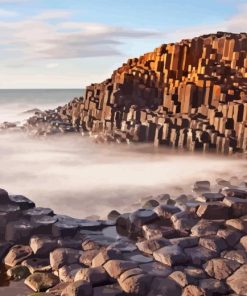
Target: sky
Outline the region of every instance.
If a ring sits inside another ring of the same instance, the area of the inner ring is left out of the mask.
[[[0,89],[33,88],[83,88],[91,83],[100,82],[111,76],[111,72],[131,57],[137,57],[146,52],[150,51],[164,43],[175,42],[185,38],[191,38],[207,33],[211,33],[219,31],[247,32],[247,0],[141,0],[0,0]]]

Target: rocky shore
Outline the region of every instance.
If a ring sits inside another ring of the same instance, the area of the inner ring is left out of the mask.
[[[94,220],[76,219],[54,213],[52,209],[36,207],[32,201],[22,195],[9,195],[6,190],[0,189],[0,259],[6,271],[8,279],[12,281],[24,281],[26,286],[30,288],[30,295],[59,295],[63,296],[78,295],[94,296],[107,295],[173,296],[226,295],[247,295],[247,282],[246,277],[247,265],[247,176],[232,178],[231,182],[219,179],[213,184],[207,181],[198,181],[193,186],[194,199],[190,199],[185,194],[174,200],[167,193],[144,200],[143,207],[133,212],[120,214],[115,210],[109,213],[107,220]]]

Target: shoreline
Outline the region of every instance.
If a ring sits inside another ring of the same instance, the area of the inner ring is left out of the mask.
[[[0,247],[1,261],[11,267],[8,272],[12,277],[22,277],[26,284],[35,291],[52,289],[47,295],[82,295],[72,292],[77,289],[91,295],[114,295],[139,295],[143,296],[168,295],[211,295],[215,293],[227,295],[233,292],[237,295],[245,295],[247,288],[247,282],[242,278],[247,267],[247,179],[231,179],[240,184],[232,186],[228,181],[218,179],[219,192],[211,192],[214,186],[207,181],[199,181],[193,184],[197,197],[193,203],[184,197],[176,201],[170,199],[168,194],[144,202],[143,207],[129,213],[121,214],[116,211],[109,213],[108,218],[113,219],[107,221],[78,219],[56,214],[49,208],[34,208],[33,202],[21,196],[9,196],[4,190],[0,190],[0,213],[2,237]]]

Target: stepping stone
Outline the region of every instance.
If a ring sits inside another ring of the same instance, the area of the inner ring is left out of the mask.
[[[187,260],[189,259],[187,255],[183,253],[183,249],[175,245],[173,246],[167,246],[160,249],[154,252],[153,255],[155,259],[156,260],[160,262],[169,266],[173,266],[183,264],[184,264],[189,261]]]

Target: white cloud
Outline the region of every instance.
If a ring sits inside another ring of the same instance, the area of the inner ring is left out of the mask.
[[[0,9],[0,17],[14,17],[18,15],[18,13],[14,11],[2,9]]]

